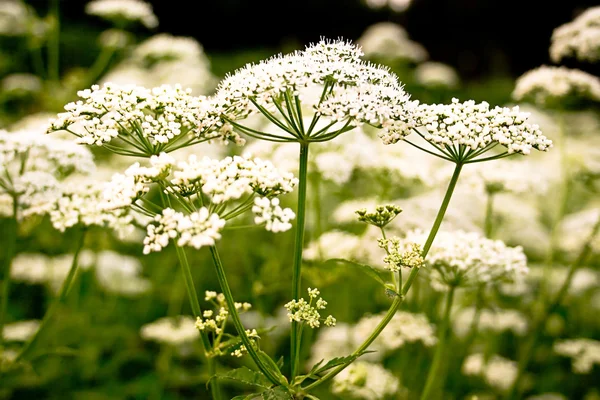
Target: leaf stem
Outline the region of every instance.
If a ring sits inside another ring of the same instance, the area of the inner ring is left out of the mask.
[[[4,256],[2,292],[2,296],[0,302],[0,349],[3,344],[4,339],[3,330],[6,319],[9,297],[11,277],[11,268],[16,248],[18,229],[18,224],[17,220],[18,214],[18,196],[12,196],[12,214],[6,226],[4,247],[6,252]]]

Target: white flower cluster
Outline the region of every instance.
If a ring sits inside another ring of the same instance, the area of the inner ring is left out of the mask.
[[[333,230],[322,234],[318,239],[309,243],[303,253],[303,258],[308,261],[328,260],[334,258],[350,259],[352,260],[356,259],[360,261],[362,258],[358,252],[361,248],[362,241],[360,237],[347,232],[337,230]]]
[[[112,202],[107,202],[105,198],[106,193],[105,189],[113,187],[103,182],[85,181],[78,182],[69,182],[62,186],[62,194],[50,206],[48,210],[49,215],[54,228],[62,232],[71,227],[77,225],[90,226],[94,225],[101,226],[105,226],[115,230],[121,235],[131,232],[133,217],[126,208],[115,208]]]
[[[465,286],[514,281],[528,274],[527,259],[521,247],[508,247],[502,241],[488,239],[476,232],[452,231],[440,231],[437,236],[425,260],[425,265],[430,269],[432,285],[441,290],[446,286]],[[425,243],[427,235],[420,231],[412,231],[407,234],[405,240],[410,243]]]
[[[5,36],[17,36],[25,34],[28,30],[29,17],[30,13],[25,3],[21,1],[13,0],[15,1],[4,1],[0,3],[0,35]]]
[[[600,60],[600,6],[596,6],[588,9],[582,13],[572,21],[561,26],[555,29],[552,35],[552,42],[550,48],[550,56],[554,62],[558,62],[564,58],[573,56],[582,61],[596,62]]]
[[[529,100],[541,106],[547,107],[568,108],[573,106],[588,103],[596,103],[600,102],[600,80],[598,77],[577,69],[572,69],[561,66],[542,66],[527,72],[517,79],[515,88],[512,95],[515,100]]]
[[[358,361],[351,364],[350,366],[334,377],[331,390],[335,394],[347,398],[371,400],[382,400],[386,398],[390,398],[398,392],[400,388],[400,384],[399,379],[381,365],[362,361]]]
[[[509,331],[519,336],[523,336],[527,332],[528,322],[527,318],[520,311],[509,309],[498,309],[496,310],[484,309],[480,311],[478,326],[478,330],[482,332],[490,332],[499,333]],[[470,332],[470,328],[475,317],[476,311],[473,307],[462,309],[453,319],[454,328],[453,331],[458,337],[466,337]]]
[[[19,321],[10,323],[5,325],[1,333],[5,341],[10,342],[25,342],[29,340],[37,331],[40,325],[40,320],[28,320],[26,321]]]
[[[327,305],[326,301],[319,297],[320,293],[318,289],[314,289],[308,288],[308,292],[310,300],[308,303],[304,298],[295,301],[295,299],[285,304],[285,308],[288,312],[288,317],[291,322],[307,323],[310,328],[319,328],[322,320],[325,326],[335,326],[336,320],[333,316],[329,315],[323,320],[321,317],[319,310],[325,309]]]
[[[107,292],[118,294],[129,297],[134,297],[146,293],[151,289],[152,285],[150,281],[142,276],[142,266],[140,262],[137,258],[120,254],[110,250],[106,250],[90,256],[93,260],[87,261],[94,265],[96,278],[101,288]]]
[[[393,11],[399,13],[404,11],[409,8],[413,0],[365,0],[366,5],[370,8],[375,9],[379,9],[387,6]]]
[[[579,297],[584,296],[595,289],[600,285],[600,274],[597,270],[590,268],[585,268],[579,267],[573,274],[568,290],[569,297]],[[550,271],[543,265],[531,267],[530,280],[536,283],[543,281],[547,284],[548,292],[557,293],[564,283],[569,273],[569,267],[554,265]]]
[[[142,42],[132,51],[131,55],[118,64],[102,78],[102,82],[112,82],[116,84],[134,84],[146,87],[153,87],[165,84],[179,84],[183,87],[192,89],[192,93],[196,95],[206,94],[214,89],[216,78],[211,74],[210,63],[200,44],[194,38],[174,36],[166,33],[162,33],[153,36]]]
[[[21,94],[32,93],[38,93],[42,88],[42,83],[41,79],[37,76],[32,74],[26,73],[15,73],[7,76],[2,79],[0,86],[5,93]]]
[[[415,72],[414,72],[416,81],[421,85],[425,87],[436,88],[454,88],[459,84],[460,79],[455,69],[449,65],[438,62],[425,62],[416,67]]]
[[[277,198],[270,199],[266,197],[256,197],[251,211],[255,214],[254,222],[258,225],[265,224],[265,229],[274,233],[288,231],[292,226],[290,222],[295,218],[295,214],[291,209],[287,208],[283,209],[279,204],[279,199]]]
[[[336,117],[335,120],[356,123],[376,123],[381,125],[388,118],[399,120],[405,120],[403,105],[409,100],[396,76],[387,69],[361,61],[362,51],[356,46],[348,42],[323,40],[303,50],[284,56],[279,56],[254,64],[248,65],[223,80],[213,100],[215,111],[232,120],[242,119],[259,111],[252,102],[272,110],[275,103],[280,104],[287,95],[300,96],[303,106],[317,106],[321,96],[314,96],[313,103],[303,93],[308,90],[314,92],[315,86],[320,89],[325,84],[330,85],[332,91],[328,105],[318,109],[321,115]],[[390,104],[396,105],[393,109]]]
[[[190,246],[198,249],[205,246],[211,246],[215,245],[215,241],[221,238],[220,230],[225,226],[225,220],[221,219],[217,214],[209,212],[207,208],[203,207],[197,211],[187,215],[169,208],[164,209],[161,214],[156,215],[153,222],[147,226],[147,236],[143,239],[144,246],[143,253],[147,254],[160,251],[169,244],[170,241],[177,238],[177,246]]]
[[[479,193],[484,194],[488,193],[493,194],[501,192],[509,192],[518,194],[533,193],[544,194],[547,190],[550,177],[543,176],[544,172],[537,172],[540,165],[533,162],[525,161],[514,161],[510,159],[504,159],[489,163],[479,163],[464,169],[461,175],[461,182],[468,185]],[[541,176],[547,179],[540,179]]]
[[[158,20],[152,9],[152,5],[142,0],[93,0],[87,4],[85,10],[87,14],[97,16],[115,23],[122,21],[135,22],[139,22],[148,28],[154,28],[158,26]]]
[[[511,387],[515,380],[517,375],[517,363],[497,355],[486,358],[482,353],[476,353],[468,356],[463,363],[462,370],[463,374],[471,376],[479,376],[491,387],[502,392],[507,390]]]
[[[214,350],[218,356],[221,354],[220,339],[224,333],[224,329],[229,315],[229,309],[227,305],[225,297],[222,293],[218,293],[214,291],[205,291],[205,300],[211,303],[213,309],[208,309],[204,310],[202,316],[198,316],[195,323],[195,328],[202,332],[210,332],[214,334],[216,338],[214,342]],[[238,313],[244,313],[250,310],[252,305],[246,302],[242,303],[235,302],[235,307]],[[247,352],[247,348],[243,345],[239,345],[231,354],[232,356],[239,357],[243,356]],[[259,338],[256,329],[246,330],[247,336],[252,339]]]
[[[182,194],[200,191],[210,197],[212,204],[221,204],[228,201],[239,199],[246,195],[254,193],[262,197],[271,197],[291,192],[298,182],[293,174],[279,170],[269,161],[262,160],[258,158],[250,159],[238,156],[228,157],[222,160],[216,160],[206,157],[199,159],[193,154],[188,160],[179,163],[173,173],[174,178],[170,181]]]
[[[498,143],[506,147],[509,153],[529,154],[532,148],[542,151],[546,151],[552,146],[552,142],[544,136],[537,125],[528,123],[529,114],[521,112],[518,106],[511,108],[496,107],[492,109],[487,102],[475,103],[473,100],[460,103],[458,99],[453,99],[451,104],[421,104],[412,111],[417,125],[426,131],[423,135],[426,140],[435,145],[442,146],[464,146],[472,150],[484,149],[489,146]],[[392,130],[384,131],[379,135],[386,144],[394,143],[405,138],[409,132],[405,130]]]
[[[561,239],[559,245],[560,249],[564,251],[570,255],[574,255],[579,253],[586,242],[591,236],[596,225],[600,219],[600,208],[589,208],[566,216],[560,223],[558,230]],[[596,232],[593,236],[591,242],[591,248],[594,253],[600,253],[600,233]]]
[[[383,260],[386,269],[393,272],[399,272],[403,268],[419,268],[424,264],[424,260],[422,256],[422,249],[420,245],[416,243],[412,243],[402,240],[397,237],[392,237],[388,239],[379,238],[378,243],[379,247],[385,250],[387,254]]]
[[[195,322],[193,318],[188,316],[179,316],[175,317],[167,317],[161,318],[151,323],[143,325],[140,330],[140,335],[144,340],[157,342],[163,344],[178,346],[191,343],[199,338],[198,332],[195,328]]]
[[[575,372],[581,374],[586,374],[591,372],[595,364],[600,365],[600,342],[595,340],[583,338],[577,339],[568,339],[557,341],[554,345],[554,351],[558,354],[572,359],[572,367]]]
[[[398,311],[386,327],[369,348],[378,352],[381,358],[386,354],[402,347],[409,343],[421,342],[424,346],[431,347],[437,342],[434,327],[424,314],[418,314],[402,311]],[[383,319],[384,314],[363,317],[353,328],[353,339],[355,343],[359,344],[365,341],[372,332],[374,327]]]
[[[380,22],[368,27],[362,35],[357,41],[357,44],[361,46],[364,53],[365,57],[370,58],[392,60],[401,60],[418,63],[423,61],[428,58],[428,54],[424,47],[418,43],[411,40],[403,27],[397,24],[390,22]]]
[[[191,96],[189,89],[185,90],[179,85],[164,85],[150,89],[134,85],[120,85],[105,83],[102,87],[95,85],[88,89],[77,92],[80,100],[68,104],[64,107],[66,112],[61,113],[52,121],[49,132],[67,129],[78,137],[76,143],[101,146],[120,136],[135,141],[148,141],[152,146],[163,145],[191,132],[198,136],[203,134],[198,127],[201,123],[200,114],[207,106],[204,98]]]

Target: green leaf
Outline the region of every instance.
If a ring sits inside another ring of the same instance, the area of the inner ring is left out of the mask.
[[[212,378],[223,379],[228,379],[233,380],[247,384],[261,387],[268,388],[272,386],[272,384],[266,376],[261,372],[252,370],[244,366],[239,368],[232,370],[222,374],[217,374]]]
[[[329,259],[329,260],[325,261],[325,264],[330,263],[340,263],[348,265],[356,268],[361,271],[380,284],[385,287],[386,283],[380,274],[380,272],[368,265],[359,263],[349,260],[337,258]]]
[[[243,395],[237,396],[231,399],[232,400],[253,400],[260,399],[261,397],[261,393],[254,393],[247,395]]]
[[[316,364],[311,370],[308,375],[311,376],[315,376],[328,370],[341,365],[352,362],[361,356],[367,353],[371,353],[373,351],[365,351],[355,355],[351,355],[344,357],[337,357],[330,360],[322,366],[319,365],[323,362],[322,361]]]
[[[281,372],[276,362],[268,355],[262,350],[258,350],[257,353],[259,358],[266,366],[272,373],[278,377],[281,384],[287,386],[288,382],[284,375]]]
[[[262,392],[262,399],[265,400],[293,400],[293,398],[289,391],[284,387],[280,386],[279,386],[272,389]]]
[[[282,355],[277,362],[278,363],[276,363],[280,371],[283,366],[284,362],[284,358]]]

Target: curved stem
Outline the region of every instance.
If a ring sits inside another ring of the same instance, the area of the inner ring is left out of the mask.
[[[491,238],[493,231],[493,209],[494,193],[487,192],[486,211],[484,225],[484,233],[487,238]]]
[[[453,300],[456,287],[455,286],[451,286],[446,299],[444,315],[439,328],[439,337],[432,365],[429,371],[424,389],[421,395],[420,399],[425,400],[429,399],[435,383],[438,378],[438,374],[442,359],[444,355],[445,348],[448,335],[448,331]]]
[[[64,280],[58,295],[47,310],[37,331],[33,337],[27,342],[18,355],[15,361],[19,361],[25,359],[35,350],[35,346],[39,341],[55,313],[65,301],[76,276],[78,268],[78,261],[80,253],[84,245],[86,234],[86,229],[84,228],[81,233],[75,250],[70,268],[67,275]]]
[[[110,46],[104,46],[101,51],[97,58],[89,69],[87,78],[86,79],[86,87],[87,87],[97,82],[96,81],[102,74],[108,66],[115,51],[114,47]]]
[[[296,217],[297,223],[295,237],[292,283],[292,299],[297,300],[300,298],[301,284],[301,279],[302,257],[304,242],[305,219],[306,203],[308,160],[309,145],[301,142],[300,147],[299,172],[298,203]],[[293,321],[291,329],[291,351],[290,355],[291,369],[291,380],[294,379],[299,369],[300,341],[299,339],[301,326],[298,322]]]
[[[17,224],[18,210],[18,199],[16,196],[12,198],[12,215],[9,220],[6,229],[4,237],[5,239],[5,250],[3,270],[2,295],[0,302],[0,347],[2,346],[4,341],[3,328],[5,323],[8,306],[10,287],[12,261],[15,253],[17,238],[18,222]]]
[[[402,303],[414,281],[419,270],[418,268],[413,268],[402,288],[400,295],[396,297],[382,321],[377,326],[374,331],[352,355],[358,357],[377,337],[383,330],[391,320]],[[463,164],[457,163],[446,193],[423,249],[422,255],[424,259],[428,253],[440,227],[457,183]],[[305,387],[304,390],[308,391],[326,382],[334,377],[352,363],[348,362],[337,367],[318,380]]]
[[[212,246],[211,245],[210,250],[220,286],[227,303],[229,314],[231,317],[235,328],[243,344],[261,372],[273,383],[276,385],[280,385],[281,383],[277,377],[273,375],[269,368],[266,367],[260,358],[253,344],[247,335],[236,308],[234,299],[230,289],[220,257],[216,247]]]
[[[566,277],[554,298],[541,314],[540,317],[533,322],[530,336],[525,344],[519,359],[517,376],[507,394],[506,399],[514,399],[518,398],[519,387],[524,374],[531,360],[534,349],[541,334],[542,329],[548,318],[564,300],[576,271],[586,260],[591,252],[593,239],[600,229],[600,218],[596,223],[591,233],[576,259],[570,266]]]

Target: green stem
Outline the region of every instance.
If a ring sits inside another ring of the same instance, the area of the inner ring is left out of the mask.
[[[218,384],[218,379],[216,378],[211,381],[210,385],[212,400],[221,400],[221,395]],[[212,378],[216,373],[216,361],[214,357],[209,357],[207,360],[208,364],[209,374]]]
[[[532,325],[531,333],[522,351],[519,359],[517,376],[510,389],[507,393],[506,399],[512,400],[518,398],[519,387],[525,372],[531,360],[532,355],[543,328],[548,318],[562,302],[567,294],[573,278],[577,270],[586,260],[590,254],[592,249],[592,243],[600,228],[600,220],[598,220],[575,261],[570,266],[566,277],[554,298]]]
[[[295,238],[292,283],[292,299],[296,300],[300,299],[301,285],[302,254],[303,252],[304,240],[306,201],[307,184],[308,162],[309,147],[308,143],[300,143],[299,173],[298,202],[296,217],[297,222]],[[300,347],[299,338],[300,324],[294,321],[291,328],[291,352],[290,356],[291,368],[291,379],[293,380],[298,373],[300,361],[299,358],[300,353],[299,348]]]
[[[371,335],[363,342],[359,348],[352,353],[352,356],[358,357],[363,352],[367,349],[370,345],[379,335],[391,320],[402,303],[418,272],[419,268],[413,268],[406,281],[399,296],[396,297],[383,319],[377,326]],[[443,220],[462,168],[462,164],[457,162],[453,175],[449,184],[444,198],[423,249],[422,256],[426,258]],[[337,367],[316,381],[304,388],[307,392],[333,378],[352,363],[348,362]]]
[[[3,344],[4,340],[3,329],[6,319],[9,298],[11,275],[11,271],[12,261],[14,257],[16,246],[18,225],[17,221],[18,213],[18,198],[13,196],[12,200],[13,204],[12,211],[12,215],[8,221],[4,237],[5,239],[5,251],[3,271],[2,296],[0,302],[0,348]]]
[[[445,349],[448,336],[448,330],[450,322],[450,317],[456,286],[451,286],[446,299],[444,315],[439,328],[439,337],[432,365],[429,370],[425,386],[420,398],[422,400],[426,400],[431,398],[430,396],[436,382],[439,378],[438,374],[444,354]]]
[[[211,254],[216,271],[218,280],[222,291],[225,297],[227,306],[235,328],[243,344],[246,348],[249,354],[263,374],[273,383],[276,385],[281,385],[281,383],[277,377],[264,365],[252,343],[247,335],[236,308],[234,299],[230,289],[218,251],[215,246],[211,246],[210,249]]]
[[[85,88],[95,83],[98,78],[102,75],[106,68],[109,64],[112,57],[115,51],[114,47],[110,47],[104,46],[101,51],[98,57],[88,71],[88,75],[85,81],[86,83]]]
[[[177,245],[175,245],[178,258],[181,266],[191,308],[195,318],[202,317],[202,312],[194,284],[188,259],[184,249]],[[211,346],[207,335],[203,332],[201,332],[201,337],[205,352],[208,354],[211,348]]]
[[[484,233],[487,238],[491,238],[493,231],[493,209],[494,193],[488,192],[487,195],[486,210],[484,226]]]
[[[65,301],[75,279],[77,273],[79,256],[84,245],[86,234],[86,229],[83,228],[78,241],[70,268],[57,297],[53,301],[47,310],[37,331],[33,337],[26,343],[17,357],[16,362],[27,358],[35,349],[35,347],[38,342],[47,328],[49,323],[56,312]]]
[[[59,0],[51,0],[50,12],[53,23],[53,27],[49,42],[48,53],[48,67],[50,80],[57,82],[59,81],[59,63],[60,29]]]

